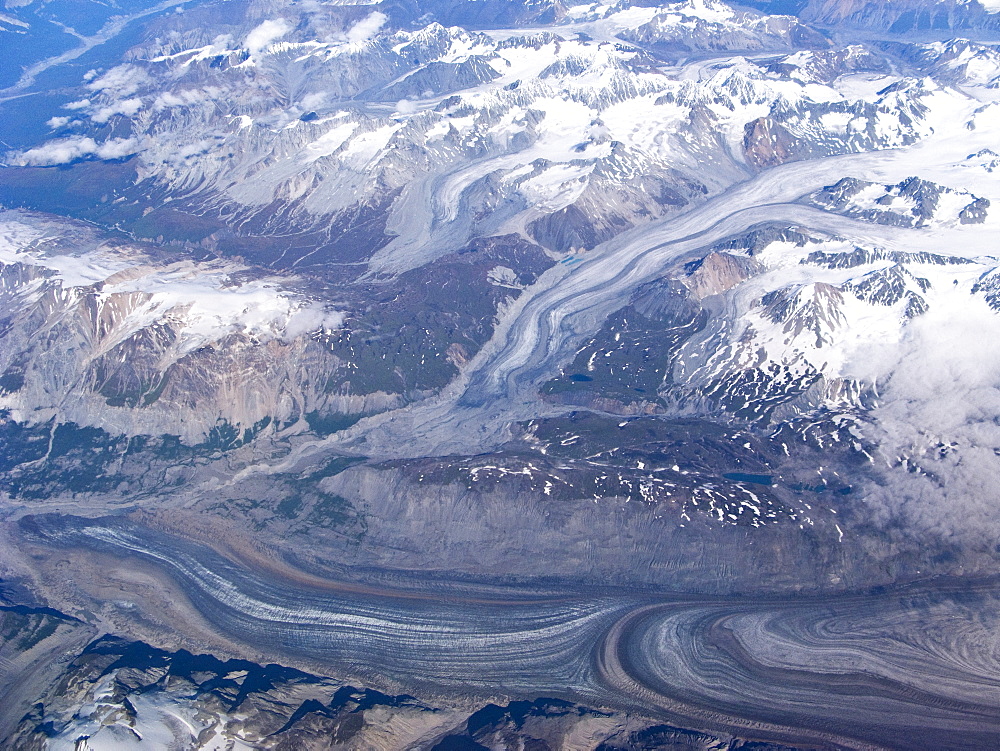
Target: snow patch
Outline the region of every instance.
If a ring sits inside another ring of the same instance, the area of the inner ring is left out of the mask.
[[[312,162],[332,154],[339,150],[357,128],[357,123],[351,122],[346,122],[333,128],[316,140],[306,146],[305,153],[305,161]]]
[[[179,341],[175,348],[177,354],[183,354],[233,333],[241,333],[264,341],[277,338],[290,340],[314,331],[338,329],[343,322],[344,314],[282,287],[283,280],[266,277],[245,281],[241,279],[250,269],[230,263],[204,264],[186,261],[164,266],[151,265],[138,251],[103,248],[80,253],[54,252],[47,248],[46,232],[22,221],[0,219],[0,264],[19,264],[44,269],[48,280],[56,282],[64,289],[76,289],[93,296],[99,307],[128,299],[120,337],[157,323],[168,323],[178,331]]]

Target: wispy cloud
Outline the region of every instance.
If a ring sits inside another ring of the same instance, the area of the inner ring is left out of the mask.
[[[274,42],[289,33],[292,28],[289,22],[283,19],[276,20],[265,20],[248,34],[243,45],[254,55],[259,53]]]
[[[104,74],[87,84],[88,89],[95,92],[100,92],[111,97],[129,97],[152,82],[149,76],[142,68],[128,64],[123,64],[110,69]]]
[[[362,43],[368,41],[376,35],[384,25],[388,19],[384,13],[374,11],[366,17],[355,24],[347,31],[346,37],[348,42],[353,43]]]
[[[137,139],[112,139],[98,144],[93,138],[81,136],[51,141],[15,155],[13,162],[20,166],[53,166],[70,163],[79,159],[92,156],[104,160],[118,159],[138,152],[140,147]]]
[[[116,115],[123,115],[127,117],[133,117],[142,107],[143,103],[141,99],[137,98],[130,98],[99,108],[91,114],[91,119],[97,123],[105,123]]]
[[[869,506],[882,520],[899,519],[946,536],[997,536],[1000,532],[996,501],[1000,491],[1000,348],[983,344],[1000,338],[1000,318],[980,296],[962,296],[957,305],[937,305],[910,325],[900,345],[866,353],[868,376],[881,375],[879,405],[873,411],[875,437],[885,470],[885,484],[869,490]]]

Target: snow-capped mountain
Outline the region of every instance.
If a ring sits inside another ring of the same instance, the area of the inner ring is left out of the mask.
[[[967,337],[989,342],[1000,330],[995,314],[999,258],[994,240],[996,218],[986,195],[996,198],[991,150],[962,154],[968,136],[955,129],[923,164],[924,173],[948,181],[949,186],[912,176],[890,184],[847,177],[802,197],[803,202],[851,219],[817,232],[828,219],[805,212],[793,223],[762,223],[681,261],[662,279],[640,288],[545,389],[549,399],[624,414],[710,415],[735,424],[759,424],[786,453],[799,443],[823,448],[829,457],[842,448],[865,457],[871,465],[900,469],[894,483],[915,476],[928,484],[920,492],[915,479],[906,492],[918,493],[910,513],[938,514],[967,530],[956,495],[967,492],[968,475],[953,465],[980,453],[979,444],[998,440],[988,425],[993,410],[981,403],[968,421],[943,419],[938,404],[952,404],[949,388],[991,389],[991,365],[978,370],[976,348]],[[980,130],[993,108],[986,108],[966,123],[966,133]],[[956,503],[954,511],[929,511],[924,504],[949,503]],[[894,173],[922,165],[904,156]],[[938,387],[929,391],[916,372]]]
[[[243,263],[292,272],[311,301],[250,323],[239,305],[258,304],[249,291],[233,296],[232,321],[216,317],[209,337],[197,303],[153,301],[150,281],[108,296],[105,279],[90,279],[83,295],[56,278],[59,317],[74,308],[85,330],[97,315],[115,335],[83,347],[64,375],[30,379],[4,397],[13,414],[107,426],[130,434],[163,431],[195,441],[221,423],[253,436],[262,424],[302,426],[305,415],[360,415],[392,408],[442,388],[490,337],[494,318],[551,264],[567,263],[630,228],[684,212],[761,170],[793,160],[903,146],[931,134],[934,110],[949,107],[949,94],[927,81],[895,77],[884,55],[860,46],[836,51],[786,17],[763,16],[706,0],[658,6],[567,6],[547,29],[472,29],[409,20],[388,8],[338,6],[322,11],[254,4],[219,27],[199,24],[208,10],[193,9],[160,22],[156,36],[129,50],[120,63],[86,72],[42,143],[9,154],[7,200],[39,195],[30,205],[43,208],[67,164],[84,195],[101,199],[74,213],[153,240],[233,259],[238,265],[190,271],[195,278],[231,279]],[[414,304],[414,280],[452,277],[479,297],[448,301],[411,339],[392,322]],[[53,313],[43,308],[10,341],[7,368],[13,383],[48,349],[29,343]],[[669,55],[673,37],[709,53],[709,58],[681,68]],[[253,388],[202,382],[225,372],[256,374]],[[13,233],[7,253],[20,262],[26,244]],[[372,305],[370,284],[398,290]],[[182,324],[163,317],[186,304],[193,311]],[[320,322],[319,309],[336,311],[337,327]],[[174,281],[187,273],[164,266],[155,273]],[[17,294],[17,306],[47,298]],[[474,258],[469,247],[493,249]],[[788,53],[805,43],[817,50]]]
[[[885,47],[899,55],[901,59],[921,73],[931,77],[940,82],[955,85],[985,86],[989,88],[997,88],[1000,77],[1000,57],[994,45],[978,43],[959,38],[943,42],[936,42],[925,44],[889,44]]]
[[[896,185],[886,186],[850,178],[846,178],[814,195],[811,199],[816,205],[848,216],[878,223],[912,227],[947,224],[972,224],[984,222],[990,205],[989,199],[976,197],[964,191],[951,189],[913,177]]]
[[[1000,475],[1000,286],[999,7],[981,0],[816,2],[500,0],[122,2],[85,23],[57,2],[34,1],[0,13],[0,41],[11,39],[0,96],[0,589],[2,700],[18,691],[18,713],[0,711],[0,741],[42,748],[178,743],[203,747],[580,748],[744,747],[748,744],[935,747],[998,746],[996,657],[948,632],[957,621],[996,631],[996,477]]]
[[[786,51],[795,43],[795,20],[734,11],[721,3],[694,0],[662,7],[574,6],[549,30],[470,30],[433,23],[413,30],[395,28],[390,15],[374,10],[359,20],[322,18],[345,28],[330,32],[311,11],[260,20],[259,8],[225,34],[203,33],[175,20],[154,43],[131,49],[126,63],[89,75],[61,115],[51,119],[52,138],[36,147],[9,154],[10,164],[34,166],[129,158],[134,184],[113,189],[111,204],[98,210],[103,217],[148,237],[196,239],[283,268],[366,262],[377,272],[408,269],[480,236],[520,231],[552,252],[586,249],[634,225],[666,215],[744,178],[749,170],[809,156],[903,145],[923,135],[927,92],[916,81],[880,96],[798,72],[815,63],[795,57],[767,65],[724,53]],[[718,56],[678,76],[660,57],[671,34]],[[883,72],[887,65],[877,55],[858,53],[836,64],[852,74]],[[307,239],[308,252],[285,240],[291,230]],[[160,195],[160,206],[141,211],[142,195]]]
[[[19,421],[91,424],[127,434],[175,434],[197,442],[220,424],[260,428],[272,422],[294,422],[322,400],[310,387],[304,371],[314,368],[331,370],[332,354],[314,340],[341,327],[344,314],[294,288],[295,279],[272,277],[234,263],[155,258],[139,245],[103,236],[91,227],[18,212],[0,214],[0,303],[4,311],[1,409]]]
[[[0,181],[7,196],[51,210],[48,187],[69,173],[80,195],[100,198],[71,212],[125,230],[155,245],[122,244],[36,214],[7,214],[4,243],[5,311],[4,408],[18,423],[91,425],[121,435],[172,434],[195,446],[222,430],[237,436],[226,447],[305,432],[337,433],[358,419],[449,393],[484,371],[521,314],[564,278],[586,278],[591,256],[613,267],[615,247],[634,247],[633,234],[699,216],[782,165],[915,148],[924,140],[953,144],[964,127],[986,144],[994,119],[990,47],[964,42],[838,46],[792,17],[763,15],[710,0],[663,4],[528,4],[497,14],[492,6],[441,5],[429,17],[381,4],[317,8],[256,3],[218,20],[210,4],[165,17],[118,61],[83,73],[40,143],[11,151]],[[947,186],[913,168],[884,182],[863,178],[864,168],[847,168],[812,186],[779,185],[782,198],[852,222],[832,232],[829,217],[690,245],[681,272],[645,267],[618,305],[634,293],[672,333],[640,401],[654,411],[786,422],[818,408],[866,410],[878,381],[850,375],[848,345],[903,337],[907,324],[929,311],[944,283],[923,266],[957,256],[937,248],[909,252],[865,225],[946,233],[990,225],[990,149],[985,147],[943,168]],[[978,247],[960,258],[970,276],[956,288],[985,300],[993,278],[989,252]],[[614,411],[596,378],[593,352],[574,388]],[[653,302],[657,272],[680,280],[683,304]],[[634,353],[617,348],[619,358],[635,373]]]
[[[886,33],[898,35],[914,34],[921,35],[964,33],[970,31],[995,32],[1000,22],[1000,5],[994,0],[909,0],[902,2],[890,0],[750,0],[747,4],[766,10],[774,8],[794,12],[803,20],[822,28],[851,30],[862,33]]]

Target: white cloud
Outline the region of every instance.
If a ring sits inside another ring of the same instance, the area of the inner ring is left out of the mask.
[[[355,43],[361,43],[369,40],[376,35],[388,19],[386,15],[378,11],[374,11],[365,18],[358,22],[348,30],[346,37],[348,42]]]
[[[153,104],[153,110],[159,110],[174,107],[184,106],[187,102],[185,98],[169,91],[166,91],[158,95]]]
[[[288,317],[282,332],[282,338],[286,340],[292,340],[304,335],[322,330],[331,331],[341,328],[346,316],[343,312],[328,309],[317,304],[307,304],[295,310]]]
[[[321,107],[327,99],[327,94],[324,92],[315,92],[307,95],[301,100],[300,105],[303,110],[312,110]]]
[[[91,115],[92,120],[98,123],[105,123],[112,117],[119,114],[131,117],[135,115],[142,107],[142,100],[138,98],[131,98],[100,108]]]
[[[49,142],[23,152],[15,161],[22,166],[50,166],[68,163],[96,152],[97,146],[95,141],[88,137],[79,137]]]
[[[137,153],[140,149],[138,140],[133,138],[126,139],[112,139],[97,146],[95,154],[98,158],[105,160],[119,159],[132,154]]]
[[[252,54],[256,55],[275,41],[290,32],[292,28],[288,21],[281,19],[276,20],[266,20],[250,32],[244,41],[244,45]]]
[[[88,156],[95,156],[100,159],[118,159],[135,153],[140,149],[137,139],[113,139],[99,144],[89,137],[82,136],[52,141],[21,153],[15,157],[15,163],[21,166],[54,166],[69,163]]]
[[[1000,489],[1000,348],[983,345],[1000,337],[1000,318],[980,296],[956,295],[955,305],[932,305],[927,313],[911,323],[899,347],[866,353],[868,377],[881,372],[879,406],[871,412],[875,423],[871,430],[883,462],[885,483],[869,489],[868,506],[884,520],[899,519],[947,537],[997,536],[1000,532],[996,503]]]
[[[45,123],[50,129],[55,130],[64,127],[70,123],[71,118],[67,117],[52,117]]]
[[[165,91],[158,95],[151,107],[157,111],[170,108],[190,106],[211,100],[222,93],[215,87],[208,87],[203,89],[183,89],[172,91]]]
[[[129,64],[123,64],[111,69],[95,80],[88,84],[87,88],[96,92],[102,92],[113,97],[128,97],[149,84],[151,80],[147,73],[142,69]]]

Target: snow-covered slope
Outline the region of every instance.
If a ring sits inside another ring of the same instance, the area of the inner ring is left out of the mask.
[[[979,43],[960,38],[942,42],[906,45],[900,44],[890,44],[885,47],[898,55],[908,64],[915,66],[919,71],[941,82],[955,85],[997,87],[1000,80],[1000,56],[995,45]]]
[[[68,283],[36,253],[32,267],[14,239],[8,285],[25,327],[7,337],[12,385],[45,348],[30,343],[58,298],[57,313],[104,321],[75,324],[103,331],[59,377],[29,378],[4,403],[18,416],[102,424],[127,433],[169,431],[193,440],[221,420],[248,429],[264,420],[301,427],[304,414],[377,412],[437,391],[455,378],[492,334],[494,320],[554,261],[570,269],[600,245],[635,227],[682,215],[751,176],[786,162],[908,146],[932,135],[971,99],[928,78],[902,78],[886,54],[858,44],[836,49],[792,19],[737,10],[715,0],[693,0],[659,6],[569,4],[538,28],[463,28],[410,17],[383,5],[316,8],[258,3],[221,21],[204,7],[158,22],[156,34],[128,51],[121,62],[86,73],[42,144],[9,154],[13,179],[58,180],[63,166],[102,192],[90,215],[144,237],[184,244],[198,255],[237,258],[194,266],[116,259],[104,276]],[[907,223],[980,221],[988,204],[955,191],[935,192],[917,180],[889,188],[849,181],[833,186],[841,213]],[[325,302],[297,297],[240,264],[290,271]],[[416,338],[397,322],[422,313],[427,280],[443,282]],[[256,385],[230,400],[245,376],[229,375],[230,385],[203,383],[202,371],[248,373]],[[548,11],[539,7],[508,17],[525,25]],[[691,63],[677,64],[680,41],[699,54]],[[438,7],[441,19],[460,19],[466,11]],[[447,283],[473,293],[454,297]],[[108,175],[125,175],[124,183],[103,182]],[[490,247],[489,258],[466,252]],[[237,273],[242,287],[225,287]]]
[[[964,191],[949,189],[913,176],[896,185],[881,185],[851,178],[845,178],[815,194],[812,199],[815,204],[832,211],[878,223],[917,227],[938,224],[974,224],[984,222],[990,205],[989,199],[976,197]]]
[[[794,8],[799,17],[807,22],[833,29],[896,34],[954,34],[971,30],[995,32],[1000,26],[1000,5],[994,0],[898,0],[806,0],[790,3],[786,0],[749,0],[748,4],[765,10],[773,7]]]
[[[994,426],[997,378],[989,343],[1000,335],[1000,318],[996,317],[1000,255],[995,240],[999,220],[991,204],[1000,197],[992,150],[976,148],[990,142],[996,105],[936,123],[939,133],[923,147],[900,153],[885,182],[846,177],[802,198],[824,214],[803,213],[795,223],[764,221],[751,229],[685,257],[661,279],[637,289],[628,306],[614,315],[545,389],[549,399],[629,415],[648,413],[707,417],[758,426],[786,453],[808,444],[824,451],[831,462],[839,451],[860,456],[888,488],[899,487],[898,497],[874,490],[880,511],[972,533],[984,522],[983,507],[964,501],[983,473],[998,468],[981,447],[1000,443]],[[827,212],[848,216],[851,221],[828,223]],[[899,179],[912,170],[925,176]]]
[[[0,308],[3,312],[3,347],[0,356],[0,406],[12,419],[32,424],[73,422],[130,434],[174,434],[194,443],[222,423],[250,435],[272,423],[294,422],[322,402],[306,373],[313,366],[332,367],[332,355],[313,340],[342,326],[343,313],[294,289],[295,279],[270,277],[236,263],[154,258],[141,246],[107,237],[85,226],[21,212],[0,213]]]
[[[47,255],[12,230],[5,274],[16,327],[7,335],[8,407],[18,419],[75,421],[127,432],[172,432],[194,440],[217,424],[300,426],[306,414],[378,412],[439,391],[470,364],[517,298],[532,299],[542,271],[557,261],[562,274],[629,229],[683,215],[745,180],[787,162],[905,147],[945,133],[979,104],[967,94],[935,81],[989,84],[989,50],[964,44],[836,48],[794,19],[738,10],[716,0],[660,4],[518,5],[507,28],[468,16],[469,8],[436,6],[437,18],[468,22],[467,29],[382,6],[332,6],[326,10],[261,2],[220,21],[207,6],[167,19],[115,64],[86,73],[42,144],[8,154],[15,179],[57,179],[64,164],[70,173],[132,175],[122,184],[101,185],[100,219],[217,259],[197,264],[127,258],[135,249]],[[795,261],[795,282],[766,275],[779,252],[766,249],[744,269],[729,250],[709,257],[691,278],[696,298],[733,288],[730,309],[679,353],[669,398],[685,406],[703,400],[733,407],[750,371],[781,369],[782,403],[823,375],[839,395],[842,356],[827,358],[837,330],[868,330],[865,320],[898,314],[908,321],[928,307],[924,269],[912,269],[870,238],[817,233],[815,240],[876,254],[881,265],[844,269]],[[949,229],[986,221],[990,200],[958,183],[944,189],[915,169],[907,179],[884,183],[844,176],[810,198],[815,206],[883,225]],[[53,341],[81,341],[61,370],[39,366],[51,346],[38,344],[36,331],[52,328],[53,315],[66,322]],[[764,416],[778,403],[751,390],[738,410]],[[770,280],[749,305],[741,301],[743,276]],[[968,126],[989,129],[996,114],[988,104]],[[417,337],[397,322],[423,315]],[[261,265],[301,276],[269,280]],[[966,167],[989,169],[988,153]],[[903,58],[920,76],[901,76]]]
[[[240,255],[283,268],[368,262],[375,271],[396,273],[463,246],[475,237],[520,232],[554,253],[587,249],[629,227],[676,212],[764,167],[817,155],[899,146],[927,134],[925,118],[933,90],[913,80],[878,97],[836,80],[845,73],[884,72],[889,68],[880,57],[860,50],[825,62],[825,77],[815,77],[816,60],[787,56],[780,65],[734,56],[735,51],[788,51],[803,42],[795,20],[736,11],[716,1],[695,0],[658,7],[575,5],[549,29],[471,31],[434,22],[417,29],[399,28],[380,9],[325,18],[288,6],[263,18],[258,7],[223,33],[200,31],[186,18],[171,21],[155,41],[132,49],[123,64],[86,75],[77,94],[51,122],[51,139],[8,156],[14,165],[45,166],[88,160],[133,160],[136,186],[123,186],[104,215],[148,237],[189,237],[175,226],[192,214],[211,248],[222,236],[306,237],[304,242],[236,243]],[[664,63],[662,49],[679,40],[710,52],[707,59],[681,70]],[[137,215],[146,195],[161,196],[160,205]]]
[[[977,0],[756,2],[800,15],[769,15],[719,1],[462,0],[323,2],[197,0],[144,13],[146,0],[119,0],[123,16],[85,37],[78,57],[46,58],[0,97],[0,345],[0,601],[24,602],[32,635],[58,615],[54,640],[0,649],[1,695],[28,694],[16,712],[0,707],[0,734],[32,747],[156,745],[424,748],[542,744],[570,748],[740,745],[740,732],[785,745],[945,747],[968,727],[965,745],[997,748],[996,667],[988,637],[950,638],[953,622],[996,623],[1000,418],[1000,59],[989,39],[1000,14]],[[834,628],[826,658],[843,667],[835,689],[809,658],[847,608],[864,628]],[[70,661],[67,626],[125,634]],[[630,714],[649,703],[661,720],[726,730],[728,741],[655,727]],[[275,667],[289,657],[304,670],[356,673],[393,696]],[[238,665],[144,647],[137,641],[253,657]],[[0,39],[26,38],[11,20],[28,16],[10,7],[0,17]],[[801,629],[802,665],[774,657]],[[506,694],[473,717],[470,690]],[[950,688],[928,693],[913,681],[935,672]],[[511,606],[541,626],[525,630],[502,614]],[[465,605],[482,614],[482,629],[462,630]],[[684,592],[687,604],[655,604],[665,591]],[[817,621],[795,619],[806,592]],[[690,660],[671,646],[697,634]],[[462,710],[439,710],[447,696],[462,696]],[[869,627],[886,646],[859,645]],[[910,607],[921,591],[934,615]],[[712,687],[702,700],[685,685]]]

